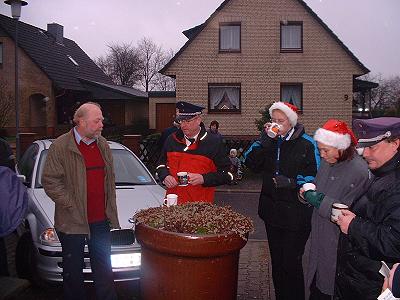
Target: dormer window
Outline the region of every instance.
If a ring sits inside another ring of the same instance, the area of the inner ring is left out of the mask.
[[[280,27],[280,31],[281,52],[303,52],[303,26],[302,22],[294,22],[282,21]]]
[[[72,56],[68,55],[67,56],[72,63],[76,66],[80,66],[79,65]]]
[[[241,50],[241,24],[239,23],[220,23],[219,36],[219,51],[222,52],[240,52]]]

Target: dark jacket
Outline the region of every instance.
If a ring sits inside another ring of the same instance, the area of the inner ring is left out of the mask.
[[[50,147],[45,164],[42,177],[42,183],[46,193],[55,203],[55,228],[62,232],[70,234],[88,234],[90,231],[87,216],[87,194],[86,169],[84,159],[77,146],[74,135],[73,130],[62,135],[55,140]],[[115,179],[112,154],[109,146],[105,138],[101,136],[96,141],[105,164],[105,176],[104,180],[105,202],[105,214],[112,228],[119,228],[116,200]]]
[[[259,143],[259,147],[254,147],[247,153],[245,163],[249,168],[256,172],[263,171],[263,183],[259,201],[258,215],[268,224],[278,227],[290,230],[309,230],[312,208],[299,202],[297,193],[302,182],[312,182],[317,172],[320,159],[315,141],[305,133],[304,128],[301,124],[297,124],[293,133],[288,140],[284,140],[280,146],[280,155],[279,164],[277,163],[278,139],[273,139],[269,137],[263,132]],[[292,182],[299,182],[290,188],[276,188],[273,179],[276,175],[277,170],[280,175],[290,178]]]
[[[0,237],[4,237],[14,231],[21,223],[25,217],[28,205],[28,196],[26,188],[19,178],[17,176],[15,172],[6,167],[0,166],[0,233]]]
[[[0,166],[4,166],[9,168],[14,171],[15,171],[15,164],[14,155],[11,148],[7,142],[7,141],[1,138],[0,139]]]
[[[204,179],[203,185],[197,185],[179,186],[167,190],[167,193],[173,193],[178,195],[178,203],[182,203],[190,201],[202,201],[213,202],[214,198],[215,186],[226,184],[230,182],[233,176],[228,173],[230,162],[226,154],[225,148],[221,139],[217,136],[208,134],[202,124],[201,129],[196,141],[188,148],[187,148],[184,136],[181,129],[170,135],[166,141],[157,168],[157,174],[162,182],[167,175],[173,175],[177,181],[177,172],[188,172],[202,174]]]
[[[382,260],[390,264],[400,261],[400,153],[397,153],[394,157],[381,167],[373,172],[375,178],[367,192],[363,197],[353,202],[350,209],[357,215],[350,224],[347,235],[341,234],[338,249],[338,260],[335,289],[336,299],[376,299],[380,294],[384,278],[379,272]]]

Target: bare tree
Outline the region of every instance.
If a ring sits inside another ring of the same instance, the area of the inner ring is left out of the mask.
[[[7,85],[5,81],[4,80],[0,80],[0,128],[2,128],[6,126],[7,125],[12,112],[12,108],[14,103],[14,98],[10,91],[9,90]]]
[[[115,43],[108,45],[109,50],[107,54],[96,59],[95,62],[112,80],[116,84],[128,86],[134,86],[140,78],[141,76],[140,68],[141,64],[139,58],[137,50],[129,44],[125,44],[119,45]]]
[[[175,91],[176,89],[176,82],[174,78],[167,76],[164,75],[158,72],[157,72],[154,79],[154,86],[157,90],[166,91]],[[174,52],[171,48],[169,51],[164,54],[164,60],[162,64],[162,67],[166,65],[172,58],[174,56]]]
[[[156,85],[156,77],[159,71],[165,63],[165,56],[164,52],[161,47],[157,45],[149,38],[143,37],[139,42],[137,47],[141,64],[140,72],[141,76],[140,82],[142,86],[146,92],[153,89]]]
[[[385,115],[400,115],[400,76],[396,76],[388,78],[382,78],[381,74],[375,75],[371,75],[369,74],[362,77],[362,79],[370,81],[376,82],[380,85],[378,87],[371,90],[371,107],[374,112],[374,116]]]

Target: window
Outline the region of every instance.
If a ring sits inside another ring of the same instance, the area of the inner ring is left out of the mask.
[[[19,162],[17,166],[18,170],[20,174],[25,175],[26,179],[26,185],[31,184],[32,180],[33,171],[35,164],[37,153],[38,155],[39,148],[37,144],[32,144],[25,152]]]
[[[0,43],[0,65],[4,64],[3,63],[3,43]]]
[[[209,84],[208,91],[208,105],[209,109],[208,112],[239,113],[241,108],[241,88],[240,84]]]
[[[303,87],[302,83],[281,83],[281,101],[286,102],[288,102],[294,105],[301,111],[302,111],[303,99]]]
[[[303,52],[303,37],[302,39],[303,31],[303,26],[302,22],[291,22],[283,21],[280,28],[281,30],[281,52]]]
[[[239,23],[221,23],[220,25],[219,36],[219,51],[222,52],[240,52],[241,50],[241,24]]]

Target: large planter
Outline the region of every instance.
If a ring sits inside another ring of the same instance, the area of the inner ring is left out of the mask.
[[[234,233],[226,235],[219,234],[208,235],[186,234],[177,233],[156,229],[143,224],[137,224],[135,230],[137,238],[142,248],[141,281],[141,292],[143,300],[181,299],[186,300],[210,300],[214,299],[223,300],[236,299],[238,274],[238,265],[240,249],[244,247],[247,241]]]

